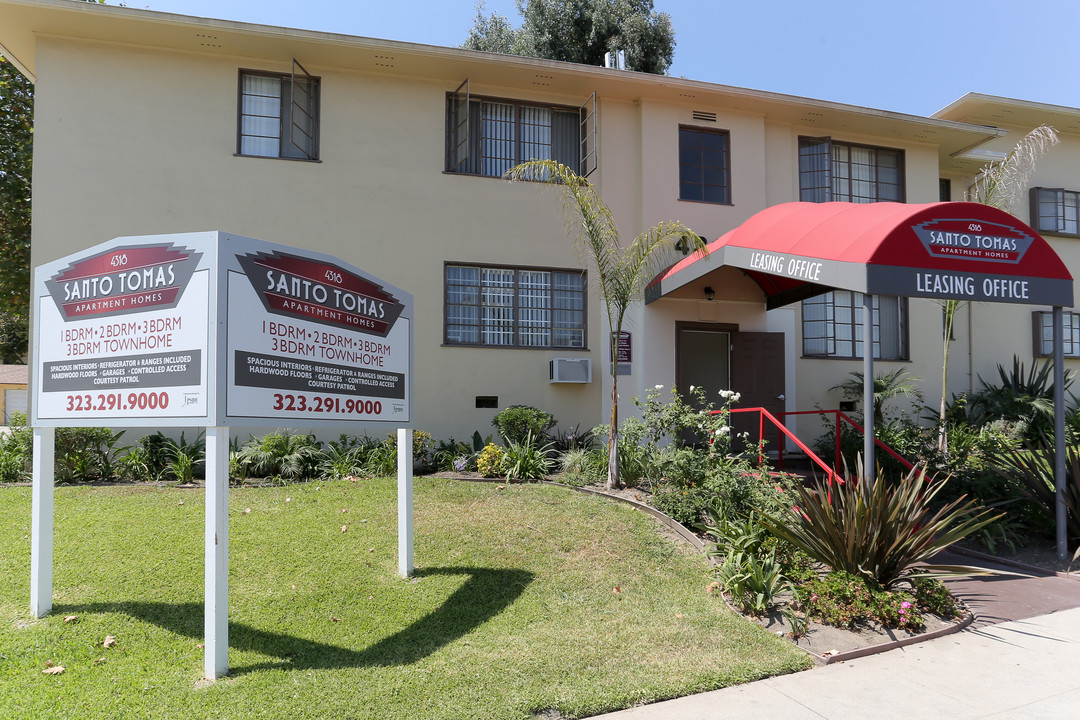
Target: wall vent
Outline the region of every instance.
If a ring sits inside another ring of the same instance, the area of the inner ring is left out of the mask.
[[[549,383],[591,383],[591,360],[587,358],[554,358],[549,361]]]
[[[709,112],[705,111],[693,110],[692,113],[693,120],[701,121],[716,122],[717,116],[715,112]]]

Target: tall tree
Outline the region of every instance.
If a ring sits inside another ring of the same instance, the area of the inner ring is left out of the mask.
[[[705,254],[709,251],[701,237],[679,222],[661,222],[642,233],[626,246],[621,244],[614,216],[590,182],[562,164],[549,160],[535,160],[518,165],[507,172],[508,179],[537,181],[558,184],[562,190],[567,223],[567,232],[576,249],[586,256],[593,268],[611,337],[606,339],[610,354],[608,359],[612,375],[611,418],[608,443],[609,459],[607,488],[620,488],[618,446],[618,409],[617,338],[621,336],[628,309],[643,298],[645,285],[661,270],[681,255],[675,253],[675,243],[685,239],[691,250]]]
[[[25,361],[29,336],[31,209],[31,186],[34,89],[32,83],[11,63],[0,54],[0,363],[19,363]],[[103,5],[105,0],[83,0]]]
[[[653,0],[516,0],[517,8],[524,20],[522,27],[515,30],[506,17],[493,13],[486,17],[482,1],[477,7],[477,16],[464,47],[474,49],[601,66],[606,52],[625,51],[627,69],[657,74],[665,74],[674,58],[675,38],[669,14],[655,11]]]
[[[0,360],[5,363],[23,362],[27,348],[30,286],[31,170],[32,153],[33,85],[9,62],[0,56]]]

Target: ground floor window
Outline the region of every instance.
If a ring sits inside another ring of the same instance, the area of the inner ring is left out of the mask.
[[[802,308],[803,355],[810,357],[826,357],[852,359],[863,357],[863,293],[837,290],[803,301]],[[907,299],[893,296],[873,296],[873,350],[875,359],[892,360],[908,360],[907,321]]]
[[[586,276],[584,271],[517,267],[446,264],[445,269],[445,307],[444,340],[446,344],[538,348],[584,348],[586,332],[585,298]]]
[[[1053,312],[1038,311],[1033,313],[1033,329],[1035,345],[1034,352],[1037,357],[1051,357],[1054,351],[1053,338]],[[1063,338],[1064,356],[1069,357],[1080,357],[1080,313],[1070,312],[1063,312]]]

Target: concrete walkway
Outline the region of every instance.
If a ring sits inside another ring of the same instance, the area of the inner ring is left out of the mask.
[[[834,720],[950,718],[960,720],[979,718],[1067,719],[1080,717],[1080,607],[1036,617],[971,628],[949,636],[876,655],[711,692],[599,716],[619,720],[701,720],[732,719]]]

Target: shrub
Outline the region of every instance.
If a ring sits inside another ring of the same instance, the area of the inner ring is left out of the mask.
[[[477,458],[477,468],[479,473],[484,477],[501,477],[506,475],[507,469],[507,455],[503,448],[493,443],[490,443],[483,448]]]
[[[539,448],[530,432],[523,443],[510,442],[506,450],[506,478],[511,479],[542,479],[550,472],[554,464],[547,454],[551,446],[551,443]]]
[[[146,463],[146,472],[151,480],[157,480],[164,471],[168,461],[168,450],[171,439],[158,430],[157,432],[143,436],[139,441],[139,447],[145,451],[145,455],[136,455]]]
[[[719,501],[734,518],[756,511],[786,507],[783,501],[785,489],[792,481],[786,476],[772,476],[767,468],[758,468],[741,458],[725,458],[722,462],[699,450],[686,447],[666,449],[655,462],[662,473],[662,480],[654,490],[653,501],[657,508],[691,527],[699,526],[711,505]]]
[[[718,580],[731,599],[734,605],[744,612],[758,615],[763,614],[775,604],[775,597],[785,585],[782,575],[781,566],[773,553],[747,553],[731,549],[718,569]]]
[[[916,598],[913,594],[905,592],[891,592],[864,578],[840,570],[800,586],[796,592],[797,601],[806,607],[810,616],[827,625],[852,629],[873,623],[892,628],[899,628],[917,632],[925,629],[925,621]]]
[[[568,485],[581,486],[595,484],[601,482],[606,478],[607,466],[607,456],[599,451],[579,448],[565,452],[560,459],[560,468],[563,474],[562,481]]]
[[[998,365],[998,383],[988,382],[980,376],[981,390],[968,396],[966,406],[966,420],[977,427],[997,421],[1005,421],[1013,424],[1027,442],[1037,442],[1040,435],[1050,435],[1053,431],[1054,406],[1053,363],[1050,357],[1040,365],[1034,363],[1026,371],[1024,363],[1014,356],[1011,369]],[[1064,386],[1067,391],[1073,380],[1073,373],[1067,373]]]
[[[201,430],[195,440],[190,443],[186,441],[185,433],[182,432],[179,440],[168,440],[164,447],[164,453],[166,460],[165,466],[160,476],[182,484],[189,483],[197,476],[204,476],[205,456],[205,440]]]
[[[158,476],[152,471],[149,454],[144,447],[139,445],[130,447],[116,459],[115,469],[119,479],[137,482],[150,482],[156,480]]]
[[[384,440],[374,445],[371,449],[364,464],[364,469],[367,474],[376,477],[391,477],[397,475],[397,454],[396,437],[393,433]]]
[[[322,461],[319,466],[320,472],[329,479],[340,480],[353,475],[358,475],[363,472],[367,449],[363,445],[350,443],[340,443],[332,441],[329,446],[324,452]]]
[[[117,445],[125,431],[114,433],[111,429],[102,427],[70,427],[56,428],[55,439],[55,478],[57,483],[91,482],[96,481],[109,482],[116,479],[114,464],[117,456],[123,449]]]
[[[321,444],[313,435],[279,431],[256,439],[254,437],[237,452],[237,461],[247,475],[283,481],[297,481],[313,478],[317,472],[322,459]]]
[[[530,434],[533,438],[538,438],[557,423],[553,415],[545,411],[526,405],[512,405],[499,413],[492,419],[492,424],[499,432],[506,443],[514,442],[523,443]]]
[[[923,469],[914,470],[896,482],[890,483],[881,476],[874,480],[862,476],[860,472],[846,482],[829,485],[819,482],[812,488],[795,485],[797,505],[784,513],[764,512],[761,521],[770,532],[800,549],[813,559],[837,571],[843,571],[889,590],[904,577],[943,575],[959,572],[978,572],[973,569],[925,565],[914,567],[974,531],[1000,517],[964,498],[947,503],[936,510],[931,506],[946,482],[928,480]]]
[[[552,450],[557,454],[561,455],[574,450],[593,450],[597,444],[597,437],[592,430],[580,430],[580,423],[571,428],[565,430],[560,428],[550,435],[552,443]]]
[[[461,441],[457,441],[452,437],[447,440],[438,442],[432,457],[433,463],[436,469],[442,471],[456,470],[462,473],[469,465],[468,458],[473,452],[469,444]],[[457,461],[462,457],[466,458],[464,465]]]
[[[13,412],[9,420],[9,429],[4,435],[0,436],[0,483],[24,482],[29,480],[31,476],[30,466],[32,461],[33,430],[26,426],[26,417],[24,413]]]
[[[1020,451],[1002,451],[994,454],[993,461],[998,475],[1015,484],[1033,504],[1049,528],[1055,525],[1058,504],[1055,477],[1055,449],[1053,439],[1040,434],[1037,441],[1027,443],[1025,449]],[[1066,509],[1066,532],[1071,543],[1075,546],[1080,538],[1080,446],[1075,438],[1067,435],[1066,446],[1066,467],[1065,484],[1062,501]]]
[[[397,433],[388,433],[385,439],[367,449],[364,464],[364,468],[367,474],[378,477],[397,476]],[[414,468],[424,470],[433,467],[436,443],[434,438],[431,434],[421,430],[413,430],[412,457]]]

